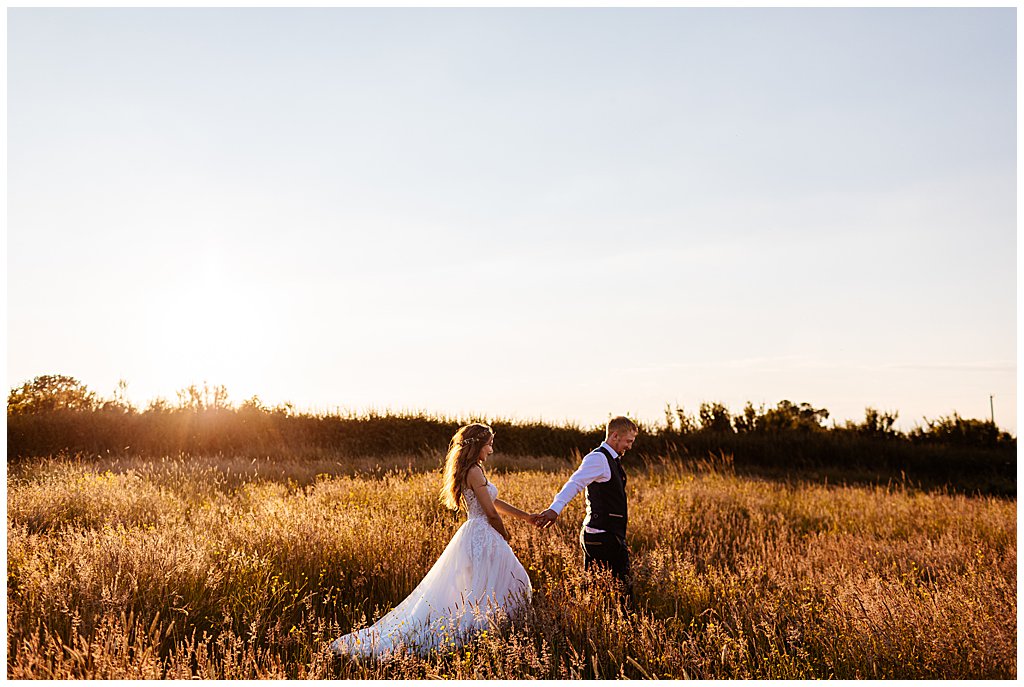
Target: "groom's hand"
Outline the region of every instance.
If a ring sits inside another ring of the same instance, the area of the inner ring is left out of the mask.
[[[558,515],[556,512],[551,509],[547,509],[535,517],[534,524],[540,528],[548,528],[557,519]]]

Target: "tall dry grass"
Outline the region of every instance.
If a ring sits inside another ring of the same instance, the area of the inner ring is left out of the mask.
[[[632,616],[619,609],[606,576],[581,572],[577,532],[584,504],[578,497],[551,530],[539,531],[517,521],[509,523],[513,547],[530,573],[536,594],[525,618],[487,632],[456,652],[381,663],[332,658],[326,646],[333,637],[372,622],[412,590],[462,522],[438,504],[438,456],[340,463],[328,456],[312,461],[176,458],[115,458],[93,462],[51,458],[13,466],[8,478],[8,678],[644,678],[1016,678],[1016,501],[919,491],[904,486],[860,487],[772,481],[734,475],[727,462],[688,469],[670,461],[632,467],[630,534],[640,610]],[[503,457],[490,474],[505,499],[530,511],[544,508],[573,468],[564,461]]]

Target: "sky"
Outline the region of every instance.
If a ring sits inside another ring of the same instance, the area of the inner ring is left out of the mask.
[[[996,424],[1016,434],[1016,9],[18,9],[8,9],[7,387],[43,374],[68,374],[108,397],[122,378],[139,405],[194,383],[224,384],[235,403],[251,396],[318,412],[384,410],[600,424],[616,413],[659,422],[667,403],[693,413],[703,401],[771,406],[784,399],[830,410],[830,421],[862,420],[865,406],[898,411],[903,430],[951,413],[988,419],[992,395]]]

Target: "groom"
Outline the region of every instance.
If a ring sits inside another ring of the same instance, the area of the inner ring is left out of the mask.
[[[610,568],[614,576],[623,584],[627,603],[633,601],[628,548],[626,544],[627,511],[626,476],[620,462],[622,454],[631,448],[638,433],[638,426],[627,417],[619,416],[608,421],[605,442],[584,457],[580,466],[564,485],[547,510],[534,517],[534,524],[539,527],[549,528],[567,504],[581,491],[586,490],[587,512],[580,535],[584,556],[585,570],[595,565],[604,565]]]

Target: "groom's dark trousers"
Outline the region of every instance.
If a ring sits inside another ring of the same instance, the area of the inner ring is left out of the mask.
[[[596,533],[591,533],[581,530],[580,539],[584,554],[585,569],[589,570],[596,566],[603,566],[609,568],[616,579],[622,584],[627,604],[632,604],[632,580],[630,571],[629,552],[625,540],[615,533],[610,532]]]

